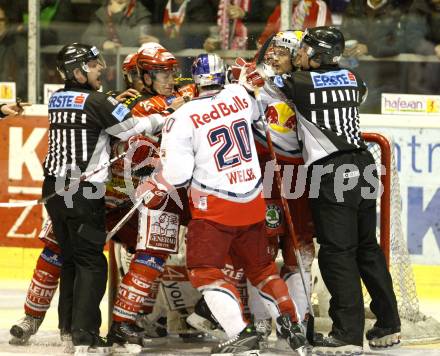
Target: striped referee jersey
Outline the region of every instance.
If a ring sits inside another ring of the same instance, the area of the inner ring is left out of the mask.
[[[129,108],[109,95],[99,92],[82,88],[69,88],[60,90],[53,94],[48,102],[49,116],[48,151],[43,165],[45,176],[61,177],[68,176],[78,178],[80,174],[93,171],[97,167],[109,161],[110,156],[110,136],[114,136],[120,139],[125,140],[132,136],[146,131],[153,134],[161,129],[161,124],[154,120],[132,118]],[[108,175],[108,170],[102,170],[86,180],[96,182],[106,182]]]
[[[359,120],[359,107],[365,98],[368,89],[358,75],[346,69],[342,69],[337,66],[321,66],[320,68],[307,71],[300,71],[291,73],[274,80],[275,85],[294,103],[298,126],[298,137],[302,144],[303,156],[306,166],[331,154],[340,151],[351,151],[357,149],[365,149],[366,147],[360,135]]]

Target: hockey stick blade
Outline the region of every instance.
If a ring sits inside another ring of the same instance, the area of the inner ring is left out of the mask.
[[[280,172],[279,170],[275,169],[274,173],[277,185],[280,192],[282,205],[284,212],[289,235],[293,244],[293,248],[301,278],[305,295],[307,296],[307,302],[309,310],[309,314],[310,326],[308,322],[306,333],[306,337],[309,343],[313,345],[314,341],[314,317],[313,308],[311,302],[311,296],[308,290],[305,278],[305,270],[301,255],[299,251],[299,246],[296,234],[294,228],[290,208],[285,197],[283,195],[284,190]],[[255,88],[254,92],[260,116],[261,119],[264,125],[268,149],[272,159],[278,167],[277,158],[273,146],[270,130],[263,107],[259,88]]]
[[[109,168],[112,164],[121,159],[125,157],[128,151],[126,151],[104,163],[93,170],[93,171],[82,174],[78,179],[74,180],[71,184],[67,185],[61,189],[54,192],[44,197],[42,197],[36,200],[32,200],[11,202],[0,202],[0,208],[11,208],[22,207],[35,206],[41,204],[45,204],[49,200],[58,195],[63,195],[64,192],[66,192],[80,184],[80,183],[93,176],[97,173],[105,169]]]

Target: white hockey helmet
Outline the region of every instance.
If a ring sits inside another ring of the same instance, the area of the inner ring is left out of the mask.
[[[216,54],[211,53],[209,54],[201,54],[196,57],[192,65],[191,72],[195,83],[200,87],[214,85],[224,85],[226,77],[226,68],[222,58]]]
[[[280,47],[288,48],[293,58],[296,54],[299,49],[302,37],[304,32],[299,30],[287,30],[283,31],[277,33],[273,38],[272,42],[273,46]]]

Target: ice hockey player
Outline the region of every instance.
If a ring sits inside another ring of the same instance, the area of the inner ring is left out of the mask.
[[[134,89],[140,93],[144,90],[144,85],[142,80],[139,75],[137,68],[137,62],[138,52],[127,55],[122,64],[122,71],[126,88],[127,89]]]
[[[251,350],[258,352],[260,337],[254,326],[243,320],[237,289],[225,280],[221,270],[224,266],[226,257],[229,253],[237,267],[242,265],[248,278],[264,296],[268,307],[276,321],[278,330],[288,341],[293,349],[301,349],[305,343],[302,327],[298,320],[294,304],[288,293],[287,286],[277,273],[275,264],[267,250],[267,240],[264,233],[265,204],[261,194],[261,175],[250,123],[260,117],[254,100],[242,86],[235,84],[224,86],[225,72],[223,61],[216,55],[201,54],[195,60],[191,69],[200,93],[199,97],[181,108],[168,118],[162,131],[161,158],[163,171],[138,186],[138,195],[142,196],[142,192],[150,192],[150,198],[146,204],[151,207],[161,203],[165,193],[171,193],[175,188],[187,185],[190,180],[190,204],[192,219],[188,225],[187,244],[187,266],[192,284],[201,291],[209,308],[230,339],[213,348],[212,354],[220,354]]]
[[[276,184],[269,181],[273,174],[267,174],[268,180],[264,182],[264,192],[266,199],[266,230],[275,257],[277,254],[279,245],[282,251],[283,263],[281,270],[281,275],[288,286],[290,294],[296,305],[300,320],[304,322],[307,318],[308,306],[307,299],[310,295],[311,275],[311,267],[314,256],[314,247],[313,242],[314,228],[308,198],[308,187],[306,187],[305,171],[302,171],[304,180],[297,180],[300,166],[304,163],[297,138],[295,113],[293,107],[278,98],[274,98],[270,95],[277,91],[277,86],[283,74],[289,73],[295,70],[295,59],[303,32],[287,30],[277,33],[272,40],[271,51],[271,66],[275,75],[267,80],[261,91],[262,98],[274,148],[277,156],[277,162],[281,169],[281,176],[286,175],[286,182],[291,182],[288,202],[292,214],[295,231],[300,244],[300,252],[302,256],[308,288],[307,293],[304,289],[294,253],[291,239],[289,235],[278,188]],[[267,148],[264,125],[260,120],[253,124],[254,136],[256,140],[259,159],[263,177],[275,166],[270,165],[271,158]],[[251,297],[251,308],[256,316],[256,325],[262,324],[271,325],[263,321],[264,311],[259,311],[254,304],[255,299]],[[252,297],[256,293],[250,293]],[[257,315],[261,312],[261,316]]]
[[[109,343],[142,345],[144,334],[135,323],[140,311],[147,314],[152,310],[157,294],[159,279],[164,270],[165,261],[171,253],[177,253],[178,235],[180,225],[188,219],[184,214],[186,201],[183,189],[179,194],[179,201],[183,206],[171,199],[158,209],[142,209],[139,215],[138,233],[138,241],[135,254],[131,262],[128,273],[124,276],[120,285],[113,310],[113,323],[108,335]],[[171,53],[162,46],[156,43],[149,43],[142,46],[138,54],[137,65],[139,73],[144,85],[143,93],[147,98],[140,101],[131,109],[134,116],[147,120],[163,121],[186,101],[190,100],[195,93],[194,86],[187,86],[178,91],[175,87],[175,79],[177,67],[177,60]]]

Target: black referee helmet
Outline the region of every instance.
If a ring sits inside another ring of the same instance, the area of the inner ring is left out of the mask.
[[[64,81],[74,81],[73,69],[78,68],[82,70],[85,76],[89,69],[86,63],[92,60],[98,60],[103,67],[105,67],[105,61],[96,46],[92,46],[85,44],[75,43],[71,43],[73,44],[66,45],[58,52],[57,59],[57,69],[61,76]]]
[[[306,30],[301,42],[302,47],[304,44],[308,46],[307,53],[310,59],[312,59],[321,64],[337,64],[345,48],[345,42],[343,34],[340,30],[334,27],[324,26],[312,28]]]

